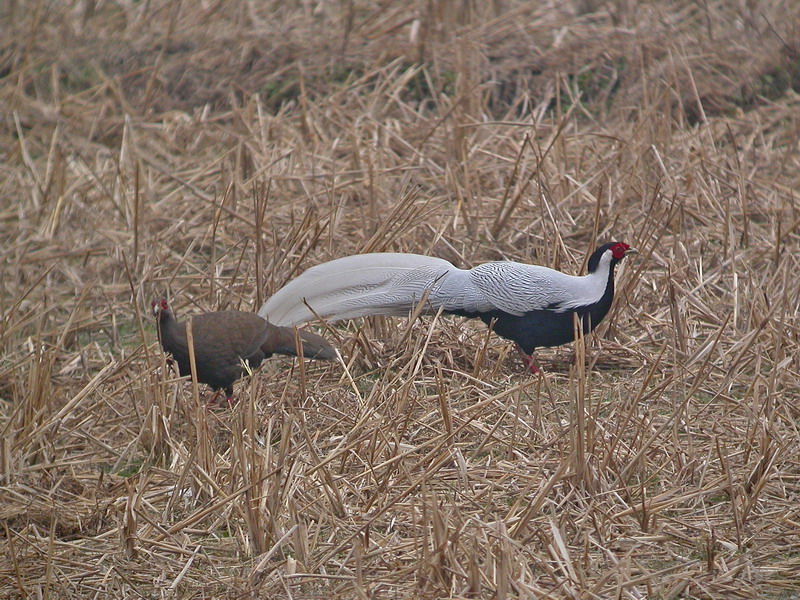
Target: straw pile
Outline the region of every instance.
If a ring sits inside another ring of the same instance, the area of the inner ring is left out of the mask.
[[[749,2],[388,2],[74,1],[3,3],[0,45],[0,342],[0,596],[56,598],[791,598],[800,593],[800,200],[800,4],[789,0]],[[320,330],[342,350],[344,365],[274,359],[236,387],[240,402],[231,410],[206,410],[207,389],[177,378],[161,355],[147,310],[153,296],[168,293],[180,319],[200,310],[255,309],[274,290],[306,267],[350,253],[387,250],[431,253],[466,267],[502,257],[578,272],[596,241],[623,239],[643,251],[621,269],[614,313],[586,343],[539,353],[544,376],[530,377],[507,344],[477,322],[446,318],[360,320]]]

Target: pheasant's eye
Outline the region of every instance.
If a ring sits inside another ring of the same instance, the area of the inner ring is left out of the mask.
[[[165,310],[169,309],[168,308],[167,300],[163,299],[161,301],[161,308]]]

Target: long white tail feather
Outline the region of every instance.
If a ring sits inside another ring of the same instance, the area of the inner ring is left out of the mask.
[[[315,319],[314,312],[321,317],[339,320],[371,315],[406,315],[435,282],[451,271],[458,270],[446,260],[421,255],[393,253],[374,253],[370,254],[348,256],[321,264],[309,269],[280,289],[262,305],[258,314],[274,324],[285,326],[302,324]]]

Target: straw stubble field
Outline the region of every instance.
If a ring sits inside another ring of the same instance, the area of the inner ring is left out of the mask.
[[[0,597],[95,598],[794,598],[800,593],[800,276],[800,152],[800,6],[793,2],[540,2],[118,2],[4,3],[0,57],[1,394]],[[465,266],[506,258],[579,272],[596,241],[623,239],[642,250],[619,271],[616,307],[586,343],[539,352],[542,376],[530,376],[508,345],[479,323],[446,316],[363,320],[316,328],[341,349],[343,364],[273,358],[239,385],[233,409],[206,410],[207,389],[176,378],[161,354],[148,308],[152,297],[168,293],[179,317],[228,307],[254,311],[271,292],[310,265],[352,253],[390,250],[433,254]]]

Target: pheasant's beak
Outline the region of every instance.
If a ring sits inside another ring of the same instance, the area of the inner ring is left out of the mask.
[[[639,253],[638,249],[634,248],[630,247],[632,248],[628,248],[625,252],[625,256],[627,256],[631,254],[639,254]]]
[[[154,304],[152,307],[152,311],[153,315],[157,317],[159,314],[161,310],[159,304]]]

